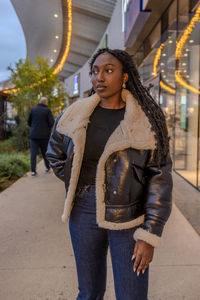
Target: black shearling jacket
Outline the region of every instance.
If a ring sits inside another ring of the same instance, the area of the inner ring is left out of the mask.
[[[159,167],[151,162],[152,151],[155,151],[155,141],[147,119],[136,101],[128,90],[124,96],[126,103],[126,110],[124,119],[111,136],[106,145],[97,167],[96,183],[97,213],[97,222],[100,227],[117,230],[131,228],[136,226],[140,226],[135,232],[135,239],[141,239],[156,247],[159,246],[163,228],[170,214],[172,202],[171,196],[172,188],[172,162],[169,155],[165,162]],[[53,170],[58,177],[65,182],[66,191],[67,195],[65,205],[63,217],[63,221],[67,220],[73,206],[73,202],[77,185],[84,149],[84,145],[86,134],[87,124],[92,111],[98,103],[99,99],[96,94],[88,98],[78,101],[75,104],[71,105],[63,115],[57,119],[49,143],[47,153],[47,157]],[[131,108],[140,115],[136,119],[134,124],[128,128]],[[133,131],[138,135],[138,139],[132,140],[132,136],[127,137]],[[85,105],[85,110],[80,117],[76,114]],[[142,145],[139,138],[144,131]]]

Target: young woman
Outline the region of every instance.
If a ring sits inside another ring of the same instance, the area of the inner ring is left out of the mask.
[[[139,74],[128,53],[120,50],[113,50],[106,48],[98,51],[93,57],[90,64],[90,72],[93,89],[90,97],[76,101],[56,121],[48,147],[47,156],[56,175],[65,182],[67,194],[62,219],[67,222],[69,216],[70,233],[76,262],[79,286],[79,293],[76,300],[102,300],[106,289],[106,262],[108,245],[110,249],[113,269],[116,300],[147,300],[148,286],[148,267],[153,257],[154,247],[159,247],[163,228],[171,212],[171,202],[172,180],[171,169],[172,165],[169,153],[169,140],[163,112],[140,82]]]

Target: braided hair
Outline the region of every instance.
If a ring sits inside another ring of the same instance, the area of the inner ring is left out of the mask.
[[[153,162],[159,165],[166,160],[167,155],[169,152],[169,140],[165,117],[163,112],[159,105],[157,104],[148,91],[141,83],[140,76],[135,65],[132,60],[131,56],[125,51],[116,49],[114,50],[108,48],[104,48],[98,50],[91,59],[90,63],[90,75],[92,75],[92,68],[95,61],[98,56],[105,53],[108,53],[112,55],[120,61],[123,67],[123,73],[128,73],[128,80],[126,83],[126,89],[130,91],[136,99],[147,117],[151,125],[152,130],[156,134],[154,134],[156,142],[156,149],[153,155]],[[94,89],[92,88],[90,95],[95,93]]]

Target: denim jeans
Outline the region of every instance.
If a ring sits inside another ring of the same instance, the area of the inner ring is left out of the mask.
[[[133,263],[131,259],[134,250],[135,242],[133,238],[134,229],[116,230],[109,230],[98,227],[96,220],[95,186],[86,186],[77,194],[70,218],[69,224],[72,243],[75,256],[79,288],[79,293],[76,299],[79,300],[103,300],[106,287],[106,278],[107,266],[106,266],[108,247],[108,245],[110,249],[113,271],[116,300],[147,300],[148,284],[148,267],[145,272],[145,273],[138,276],[133,270]]]
[[[42,156],[44,160],[45,165],[48,170],[49,166],[49,163],[45,155],[47,150],[48,143],[48,139],[31,139],[30,141],[31,159],[31,171],[34,172],[36,171],[36,159],[38,152],[39,148],[40,148]]]

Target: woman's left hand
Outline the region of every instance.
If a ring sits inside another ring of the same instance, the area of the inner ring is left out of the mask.
[[[138,277],[141,271],[144,275],[145,270],[151,261],[152,261],[154,252],[154,247],[144,241],[140,240],[138,240],[135,245],[134,252],[132,259],[132,260],[135,259],[134,265],[133,268],[134,272],[137,271],[137,275]]]

